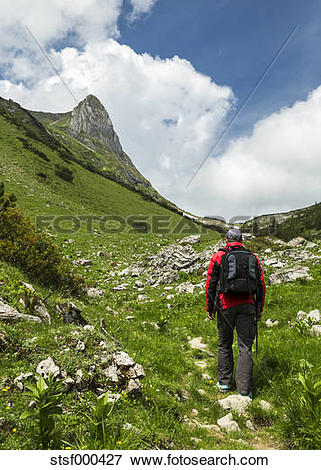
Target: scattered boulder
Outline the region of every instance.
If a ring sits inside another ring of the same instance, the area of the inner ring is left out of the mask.
[[[287,269],[281,269],[271,274],[269,281],[269,285],[274,285],[283,283],[288,282],[293,282],[299,279],[313,280],[313,277],[309,275],[309,267],[299,267]]]
[[[42,300],[38,299],[33,308],[36,314],[41,318],[44,323],[51,324],[51,319],[46,307]]]
[[[247,420],[245,424],[246,428],[253,432],[256,432],[256,430],[253,424],[250,420]]]
[[[207,352],[207,348],[208,348],[207,344],[203,343],[202,341],[202,337],[197,337],[188,341],[191,348],[196,349]]]
[[[117,385],[121,387],[125,388],[128,395],[133,395],[138,394],[141,390],[141,381],[145,376],[145,374],[142,366],[134,361],[126,352],[122,351],[116,351],[113,355],[108,367],[104,370],[104,374],[112,385]]]
[[[230,410],[234,411],[240,415],[243,415],[246,411],[246,410],[252,402],[251,398],[247,396],[234,395],[230,395],[224,399],[218,400],[218,402],[222,410]]]
[[[25,321],[37,323],[41,323],[41,319],[37,316],[22,314],[12,307],[0,301],[0,320],[7,321],[11,321],[16,322],[21,321]]]
[[[239,426],[237,422],[233,419],[232,413],[228,413],[227,415],[217,421],[218,426],[222,429],[223,429],[229,433],[232,432],[239,432],[241,431]]]
[[[51,373],[53,374],[55,378],[59,376],[60,374],[60,368],[56,365],[51,357],[49,357],[46,359],[41,361],[38,365],[36,369],[36,372],[46,379],[48,378]]]
[[[288,246],[293,247],[297,247],[304,244],[307,241],[302,237],[297,237],[288,242]]]
[[[23,391],[24,389],[24,382],[27,381],[33,377],[33,373],[29,372],[27,373],[22,373],[14,379],[14,383],[20,391]]]
[[[260,407],[264,410],[264,411],[269,412],[272,410],[272,405],[268,402],[262,399],[259,402]]]
[[[205,369],[207,367],[207,363],[205,361],[201,360],[198,360],[194,362],[195,365],[203,369]]]
[[[178,286],[177,286],[176,290],[179,294],[184,293],[189,293],[193,294],[194,292],[195,287],[192,283],[188,282],[183,282],[183,283]]]
[[[315,309],[307,313],[303,311],[299,311],[297,314],[297,321],[302,321],[307,324],[318,324],[321,320],[321,315],[319,310]]]
[[[79,340],[76,346],[76,350],[80,352],[84,351],[86,347],[85,343],[83,341]]]
[[[321,325],[313,325],[311,329],[310,328],[310,333],[314,336],[319,336],[317,337],[321,336]]]
[[[271,327],[277,326],[279,323],[279,321],[277,320],[272,320],[268,318],[265,322],[266,326],[270,328]]]
[[[105,291],[96,287],[88,287],[90,288],[86,288],[86,292],[88,297],[91,298],[97,298],[102,297],[105,295]]]
[[[63,318],[63,322],[66,324],[77,324],[81,326],[84,326],[88,324],[81,314],[81,309],[73,303],[69,302],[68,304],[62,305],[56,305],[55,309],[58,313],[62,314]]]
[[[76,266],[91,267],[93,265],[93,261],[89,259],[77,259],[79,260],[74,260],[73,263]]]
[[[196,244],[200,242],[201,238],[200,234],[196,234],[198,235],[191,235],[184,238],[178,243],[182,244]]]
[[[95,327],[92,325],[84,325],[84,330],[89,331],[95,331]]]

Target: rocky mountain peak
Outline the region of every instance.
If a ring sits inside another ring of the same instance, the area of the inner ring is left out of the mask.
[[[73,109],[71,119],[69,130],[70,134],[74,137],[90,147],[96,147],[95,142],[96,141],[106,146],[110,151],[119,155],[123,155],[123,151],[117,135],[114,130],[112,122],[107,111],[98,98],[90,94]]]

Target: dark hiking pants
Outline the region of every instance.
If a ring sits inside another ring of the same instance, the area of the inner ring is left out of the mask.
[[[239,353],[236,371],[236,385],[239,393],[246,395],[250,392],[253,386],[253,370],[252,347],[255,335],[255,307],[250,304],[243,304],[226,309],[218,313],[217,321],[219,334],[218,357],[218,380],[221,385],[229,385],[232,383],[234,367],[233,351],[232,349],[234,328],[236,328]]]

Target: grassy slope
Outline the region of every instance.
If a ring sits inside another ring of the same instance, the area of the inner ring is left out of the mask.
[[[315,378],[320,374],[320,340],[288,328],[288,321],[294,321],[298,309],[307,310],[320,307],[321,276],[318,268],[312,264],[311,268],[315,281],[268,287],[265,317],[280,320],[280,327],[269,330],[263,323],[260,329],[260,347],[255,367],[256,395],[272,402],[275,411],[267,417],[253,406],[252,417],[258,433],[249,433],[241,419],[242,436],[224,436],[205,429],[191,429],[182,421],[185,415],[191,417],[192,409],[198,409],[198,421],[214,424],[219,416],[223,415],[216,402],[218,396],[213,386],[215,381],[216,358],[189,348],[188,337],[202,336],[212,352],[217,350],[217,333],[215,323],[205,323],[205,299],[202,293],[179,295],[168,301],[163,287],[144,289],[153,302],[141,303],[136,300],[138,292],[132,289],[134,278],[105,281],[110,270],[119,270],[170,243],[177,235],[97,233],[88,235],[83,227],[77,234],[58,235],[57,240],[67,254],[73,258],[82,257],[94,259],[94,264],[92,269],[79,268],[90,282],[95,282],[106,291],[106,296],[100,300],[70,299],[83,306],[87,320],[97,327],[96,339],[100,338],[99,319],[103,317],[108,330],[145,369],[143,396],[135,402],[128,402],[125,398],[116,405],[110,417],[110,428],[105,448],[246,448],[288,446],[293,445],[293,439],[281,440],[280,422],[292,393],[299,394],[296,379],[300,369],[299,360],[304,358],[314,365]],[[111,181],[89,172],[75,163],[70,164],[75,176],[73,185],[55,177],[53,164],[62,161],[58,154],[41,144],[32,144],[51,158],[49,163],[26,150],[16,138],[19,131],[0,118],[0,133],[1,179],[7,180],[7,188],[15,192],[21,205],[29,215],[49,213],[54,215],[73,214],[170,214],[176,224],[178,216]],[[94,338],[88,338],[87,354],[75,351],[72,331],[80,328],[61,324],[61,319],[54,312],[54,306],[62,293],[54,291],[47,302],[53,322],[51,327],[40,325],[0,325],[10,340],[9,349],[3,354],[0,369],[0,385],[11,385],[10,391],[1,391],[1,416],[6,420],[0,435],[0,447],[5,448],[31,448],[35,445],[26,423],[19,420],[20,413],[27,407],[27,400],[12,384],[12,380],[22,372],[33,371],[40,360],[50,355],[62,367],[72,372],[79,367],[86,367],[94,362]],[[90,412],[93,396],[91,391],[79,395],[72,393],[64,397],[64,413],[59,422],[62,437],[73,447],[99,446],[91,441],[88,419],[83,415]],[[12,305],[18,306],[18,284],[20,280],[31,281],[29,277],[5,263],[0,263],[0,297]],[[210,380],[202,378],[202,370],[193,363],[198,359],[205,359]],[[214,232],[204,235],[201,248],[216,240],[218,236]],[[121,282],[129,282],[127,291],[115,293],[111,288]],[[182,275],[180,280],[201,281],[201,272],[192,276]],[[38,293],[44,298],[50,293],[31,279]],[[189,393],[190,399],[182,402],[177,399],[183,388]],[[98,249],[113,253],[111,258],[97,258]],[[43,184],[36,176],[39,171],[49,175]],[[71,347],[71,351],[64,355],[58,354],[65,344]],[[258,252],[268,246],[264,243],[253,247]],[[123,429],[122,425],[129,422],[137,429]],[[153,328],[152,321],[164,326],[159,330]],[[115,309],[119,315],[111,314],[107,307]],[[206,396],[199,395],[199,389],[205,390]],[[73,238],[75,243],[66,243],[67,238]],[[134,316],[135,320],[127,320],[127,316]],[[168,310],[167,303],[172,303],[172,308]]]

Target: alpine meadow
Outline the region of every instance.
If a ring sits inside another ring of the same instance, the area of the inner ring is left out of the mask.
[[[319,311],[321,281],[320,204],[298,211],[259,217],[241,225],[246,247],[255,252],[261,261],[267,286],[265,309],[259,326],[258,351],[254,353],[254,400],[227,400],[235,391],[223,396],[215,386],[216,378],[218,336],[216,322],[206,320],[205,279],[211,255],[226,244],[223,239],[228,226],[220,220],[192,216],[161,196],[135,167],[122,148],[107,111],[95,96],[89,95],[72,112],[57,114],[29,111],[11,100],[0,99],[0,254],[0,395],[0,448],[8,449],[320,449],[321,407],[320,357],[321,315]]]

